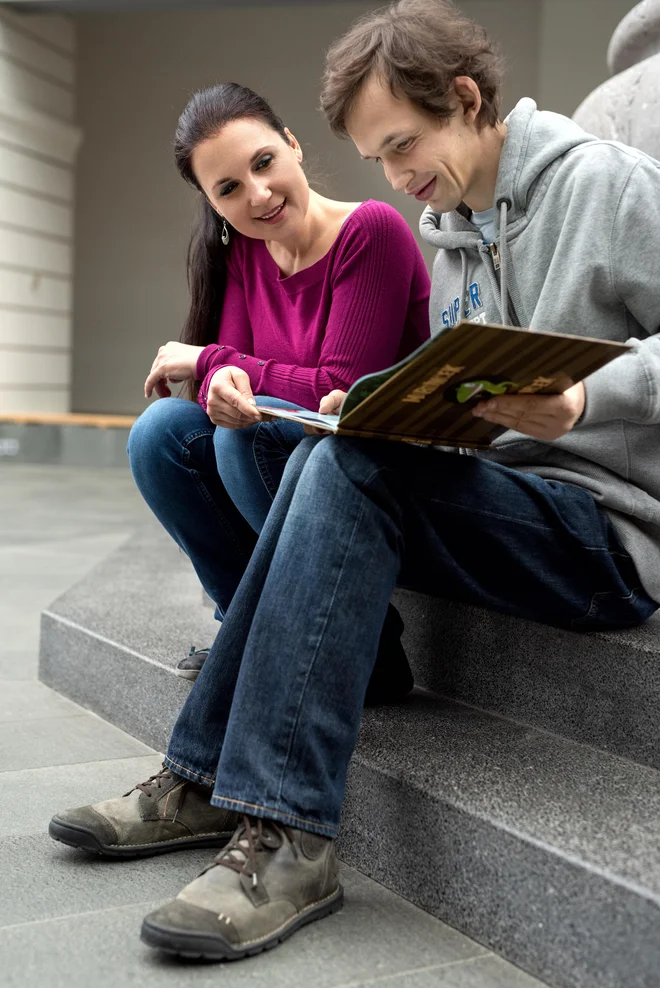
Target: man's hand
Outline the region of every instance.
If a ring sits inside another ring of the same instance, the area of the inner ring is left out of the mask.
[[[256,404],[251,388],[248,374],[240,368],[233,366],[225,366],[216,371],[211,380],[207,398],[207,413],[214,424],[226,428],[234,429],[247,427],[261,421],[261,416]]]
[[[584,385],[580,382],[559,395],[521,394],[500,396],[479,404],[473,410],[473,414],[485,420],[519,432],[537,439],[549,441],[556,440],[571,430],[583,412],[586,398]]]
[[[167,382],[169,380],[176,383],[195,378],[197,360],[203,348],[172,341],[160,347],[144,386],[145,398],[150,398],[154,389],[159,398],[169,397],[171,392]]]
[[[344,400],[346,396],[346,392],[337,389],[322,398],[319,407],[319,413],[324,414],[339,414]],[[304,426],[305,433],[311,435],[329,435],[328,430],[317,428],[310,426]]]
[[[338,414],[340,411],[347,393],[341,390],[336,389],[321,399],[319,410],[320,414]]]

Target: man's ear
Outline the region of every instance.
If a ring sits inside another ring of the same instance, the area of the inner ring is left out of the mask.
[[[299,143],[295,137],[287,127],[284,128],[287,140],[295,155],[299,163],[302,163],[303,157],[302,149]]]
[[[454,87],[457,99],[457,109],[461,109],[465,118],[466,123],[473,123],[476,119],[480,111],[482,104],[481,94],[478,86],[472,78],[467,76],[459,76],[454,79]]]

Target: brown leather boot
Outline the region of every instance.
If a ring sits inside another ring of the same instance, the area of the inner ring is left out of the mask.
[[[142,939],[151,946],[178,955],[212,960],[237,959],[260,952],[276,945],[304,925],[340,909],[343,903],[343,890],[338,880],[334,843],[331,839],[274,822],[245,816],[230,842],[207,869],[172,900],[146,917],[142,927]]]
[[[164,766],[161,771],[122,796],[95,804],[67,810],[53,817],[49,826],[49,833],[52,838],[65,844],[110,856],[124,858],[151,855],[180,849],[222,846],[230,839],[240,818],[232,812],[214,807],[210,803],[211,789],[183,778]]]

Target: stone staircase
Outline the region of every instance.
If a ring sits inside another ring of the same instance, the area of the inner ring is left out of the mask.
[[[660,737],[660,620],[630,632],[583,636],[399,591],[396,602],[406,621],[406,643],[420,690],[399,706],[366,711],[350,773],[341,834],[341,856],[347,862],[556,988],[660,988]],[[173,675],[173,666],[191,644],[206,645],[217,628],[188,561],[155,525],[143,529],[42,614],[40,673],[42,681],[161,751],[189,686]]]

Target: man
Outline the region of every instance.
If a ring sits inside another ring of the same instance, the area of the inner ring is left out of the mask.
[[[348,765],[390,595],[396,584],[568,628],[590,630],[634,625],[648,618],[660,597],[660,477],[654,456],[660,431],[660,298],[655,271],[660,214],[660,165],[635,150],[592,139],[566,118],[537,111],[532,101],[523,99],[504,123],[499,116],[499,63],[483,33],[444,0],[404,0],[361,20],[329,53],[322,104],[336,133],[350,135],[363,157],[381,161],[391,185],[428,203],[422,219],[423,236],[437,247],[431,319],[437,333],[462,318],[508,319],[524,326],[632,341],[632,351],[560,396],[500,396],[478,406],[474,413],[511,428],[492,449],[477,456],[387,442],[308,437],[293,454],[262,535],[218,637],[175,727],[163,772],[127,796],[56,817],[55,836],[82,844],[118,854],[149,852],[206,840],[222,842],[237,813],[243,820],[213,866],[143,923],[143,939],[168,951],[219,959],[256,953],[342,905],[332,840],[337,831]]]

